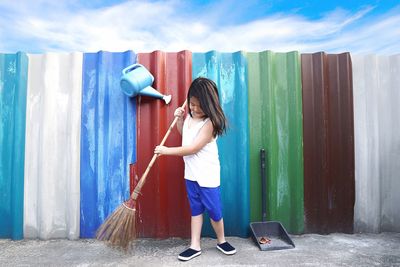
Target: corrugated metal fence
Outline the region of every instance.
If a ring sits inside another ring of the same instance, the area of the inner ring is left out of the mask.
[[[259,152],[262,147],[266,150],[267,158],[267,219],[281,221],[290,233],[302,233],[304,228],[303,193],[303,154],[302,109],[300,63],[300,56],[298,52],[282,53],[274,53],[269,51],[258,53],[247,53],[249,69],[249,109],[250,149],[251,167],[250,171],[251,193],[251,201],[252,221],[261,221],[261,185]]]
[[[24,192],[24,167],[25,145],[25,126],[27,87],[28,65],[28,56],[24,53],[19,53],[15,54],[0,54],[0,159],[0,229],[0,237],[5,237],[15,239],[19,239],[23,238],[23,218],[24,204],[23,200]]]
[[[352,73],[350,56],[348,53],[336,55],[322,53],[302,54],[303,115],[304,129],[304,202],[306,231],[321,233],[339,232],[352,233],[353,227],[354,185],[355,181],[354,174],[354,140],[353,117]]]
[[[80,237],[93,237],[97,229],[105,219],[109,215],[129,196],[129,164],[134,163],[136,159],[136,101],[125,96],[119,88],[119,82],[122,69],[136,62],[136,55],[130,51],[122,53],[101,52],[95,53],[86,53],[83,58],[81,134],[81,141],[80,154],[81,158],[80,173]]]
[[[211,51],[207,53],[195,53],[193,56],[193,79],[200,76],[209,78],[216,82],[219,89],[220,99],[221,105],[226,115],[229,125],[228,133],[217,140],[220,158],[221,170],[221,191],[225,229],[226,235],[247,236],[249,231],[248,227],[249,223],[249,154],[248,107],[247,63],[243,52],[229,53],[220,53],[216,51]],[[204,234],[214,236],[212,229],[209,223],[205,227]]]
[[[167,53],[159,51],[151,53],[138,53],[138,62],[146,67],[153,75],[155,79],[153,86],[158,89],[161,93],[174,95],[170,103],[167,107],[163,101],[156,101],[152,98],[143,96],[138,98],[138,108],[137,123],[138,127],[137,148],[137,163],[135,169],[139,177],[143,174],[153,155],[154,149],[161,141],[174,117],[175,108],[182,105],[186,98],[186,94],[191,82],[191,53],[187,51],[176,53]],[[151,170],[138,200],[138,213],[137,228],[138,236],[143,237],[149,236],[163,238],[174,236],[185,237],[190,237],[190,216],[183,177],[183,159],[178,157],[160,157],[153,166]],[[169,146],[180,146],[180,135],[175,128],[165,144]]]
[[[355,55],[353,59],[354,95],[355,156],[356,198],[354,219],[356,232],[363,232],[400,231],[400,196],[399,192],[400,184],[400,90],[400,55],[388,56],[366,55],[367,56]]]
[[[26,128],[24,194],[24,236],[28,238],[39,238],[43,239],[58,238],[69,238],[73,239],[79,237],[79,202],[80,194],[79,190],[80,172],[80,140],[82,81],[82,53],[49,53],[41,55],[29,55],[29,66],[28,76]]]
[[[229,122],[228,133],[218,139],[221,167],[221,187],[226,235],[249,236],[249,222],[261,220],[261,192],[259,150],[263,147],[267,152],[267,214],[269,220],[278,220],[292,233],[369,232],[400,231],[399,185],[400,131],[398,120],[400,97],[400,56],[351,56],[347,53],[334,55],[321,52],[312,54],[262,52],[256,53],[245,52],[225,53],[214,51],[192,54],[189,50],[176,53],[155,52],[135,54],[131,51],[115,53],[101,51],[97,53],[0,54],[0,156],[0,217],[0,237],[16,239],[27,238],[66,238],[93,237],[98,226],[126,198],[149,163],[155,146],[160,142],[173,118],[174,109],[183,103],[192,78],[203,76],[213,79],[219,87],[221,103]],[[190,237],[190,215],[183,178],[183,160],[178,157],[160,157],[153,168],[139,198],[138,233],[139,237]],[[129,98],[120,91],[119,82],[122,69],[138,61],[148,68],[155,78],[153,86],[162,93],[173,95],[172,102],[167,106],[163,102],[146,97]],[[174,130],[166,144],[175,147],[180,144],[180,135]],[[205,220],[203,235],[214,236],[211,225]]]

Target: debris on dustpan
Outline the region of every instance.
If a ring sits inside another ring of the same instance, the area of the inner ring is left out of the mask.
[[[272,241],[268,238],[263,236],[263,237],[260,238],[259,241],[260,244],[266,244],[271,242]]]
[[[261,251],[278,250],[293,248],[296,247],[281,223],[276,221],[263,221],[261,222],[254,222],[250,223],[251,233],[252,231],[252,236],[255,242],[259,247]]]

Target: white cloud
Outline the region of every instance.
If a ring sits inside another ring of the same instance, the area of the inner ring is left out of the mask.
[[[323,51],[336,53],[346,51],[358,53],[362,52],[391,54],[400,52],[400,34],[399,30],[400,20],[399,8],[377,17],[368,16],[373,7],[367,7],[354,14],[341,10],[335,10],[318,20],[310,20],[302,16],[281,14],[237,25],[218,25],[216,20],[221,10],[209,8],[207,14],[186,13],[184,3],[177,1],[158,2],[132,1],[98,9],[79,8],[79,1],[66,2],[43,0],[35,4],[33,8],[29,8],[30,1],[22,0],[8,4],[0,3],[0,10],[8,15],[0,17],[0,52],[10,52],[23,51],[27,52],[72,51],[94,52],[99,50],[118,51],[133,50],[137,52],[146,52],[155,50],[176,51],[187,49],[197,53],[210,50],[229,51],[245,50],[250,51],[259,51],[263,50],[312,52]]]

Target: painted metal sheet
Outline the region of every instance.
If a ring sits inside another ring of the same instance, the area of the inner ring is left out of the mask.
[[[267,156],[267,186],[266,190],[267,194],[266,202],[267,212],[267,220],[280,221],[290,233],[301,233],[304,229],[303,188],[303,140],[302,117],[302,101],[300,59],[299,52],[275,53],[268,51],[259,53],[247,53],[249,80],[249,121],[250,137],[250,208],[252,221],[262,221],[261,196],[260,149],[265,148]]]
[[[24,53],[18,53],[16,54],[0,54],[0,154],[0,186],[1,190],[0,199],[0,238],[23,239],[23,200],[24,168],[25,131],[26,98],[27,86],[28,64],[28,56]]]
[[[154,149],[161,141],[174,118],[174,112],[177,107],[182,105],[185,100],[192,79],[191,72],[191,52],[183,51],[176,53],[167,53],[159,51],[149,53],[138,53],[138,62],[146,67],[154,77],[153,87],[163,94],[172,94],[172,101],[167,105],[161,100],[144,96],[138,97],[137,116],[137,166],[131,166],[132,171],[137,170],[137,174],[132,174],[133,178],[137,175],[131,186],[136,186],[138,180],[144,172],[153,155]],[[185,188],[184,177],[184,166],[182,157],[173,157],[159,157],[151,169],[138,199],[137,220],[137,234],[141,237],[155,237],[159,238],[176,237],[182,237],[186,238],[190,236],[190,211]],[[166,146],[181,146],[181,137],[175,127],[166,142]]]
[[[80,206],[80,236],[86,238],[94,237],[96,230],[111,213],[125,200],[129,197],[129,164],[136,162],[136,100],[125,96],[120,87],[120,78],[124,68],[136,62],[136,55],[131,51],[115,53],[101,51],[97,53],[85,53],[83,59],[82,113],[81,118],[81,142],[80,153],[81,157],[80,182]]]
[[[302,63],[303,109],[304,155],[304,193],[305,227],[307,232],[318,233],[344,232],[349,233],[353,232],[354,203],[355,199],[354,154],[352,71],[351,61],[349,53],[345,53],[336,55],[320,52],[312,54],[301,54]]]
[[[387,56],[367,55],[357,55],[352,57],[353,67],[354,91],[355,163],[356,198],[354,216],[354,231],[362,232],[400,231],[400,196],[399,192],[400,184],[400,126],[399,122],[400,106],[400,55]]]
[[[249,142],[248,115],[248,95],[247,72],[247,62],[243,52],[229,53],[222,53],[214,51],[204,53],[193,53],[193,79],[200,76],[210,78],[217,84],[220,94],[220,101],[223,109],[228,121],[228,129],[226,135],[219,137],[217,141],[221,167],[221,193],[223,208],[223,215],[226,235],[240,236],[244,237],[249,235],[250,210],[249,205]],[[209,223],[206,219],[203,228],[203,234],[206,235],[216,236]]]
[[[24,197],[24,237],[29,238],[39,238],[43,239],[58,238],[64,238],[75,239],[79,237],[79,218],[80,138],[81,106],[82,71],[82,53],[48,53],[41,55],[29,54],[28,87],[27,98],[26,134]]]

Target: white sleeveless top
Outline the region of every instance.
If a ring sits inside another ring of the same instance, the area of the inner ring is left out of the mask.
[[[202,187],[216,187],[220,186],[220,164],[219,160],[218,149],[216,141],[217,138],[214,138],[211,142],[207,143],[202,149],[195,154],[184,156],[183,157],[185,164],[185,173],[184,178],[188,180],[195,181]],[[189,114],[185,119],[182,131],[182,146],[184,146],[192,144],[198,134],[200,130],[209,119],[208,118],[198,123],[193,125],[194,121]],[[191,122],[190,129],[189,126],[189,122]]]

